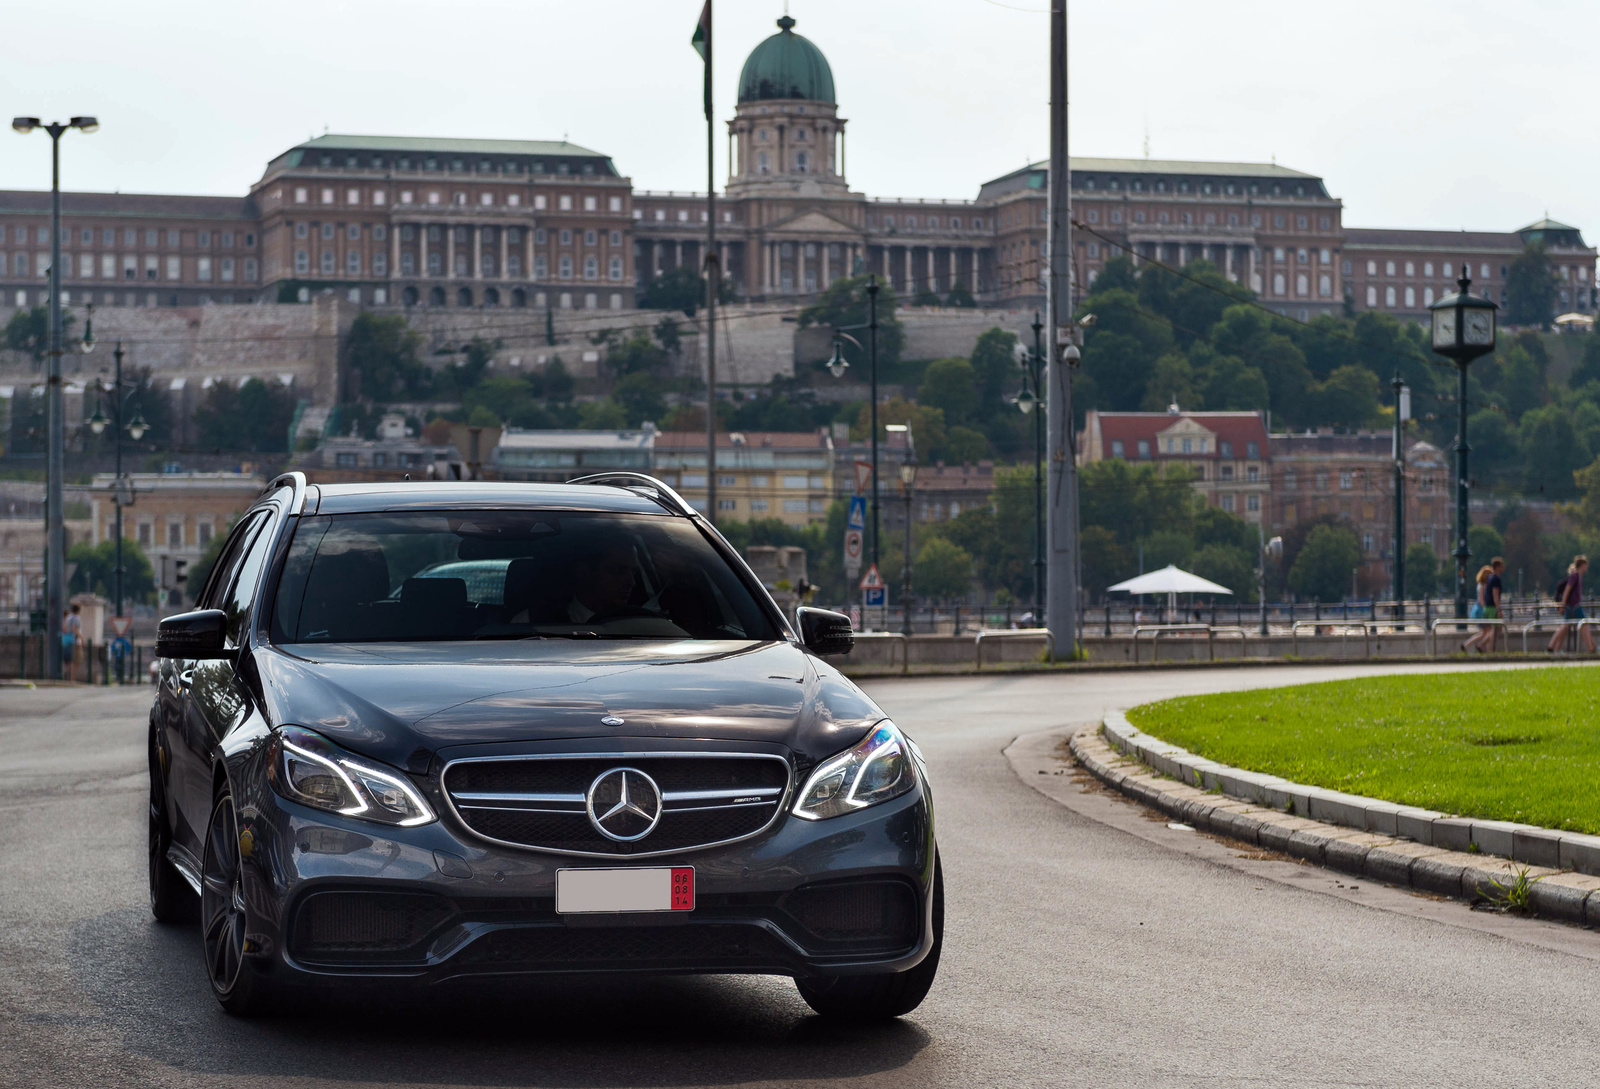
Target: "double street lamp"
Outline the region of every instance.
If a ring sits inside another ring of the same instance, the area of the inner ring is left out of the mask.
[[[902,633],[909,637],[912,633],[912,547],[913,490],[919,464],[915,453],[913,432],[909,424],[891,424],[885,426],[885,431],[905,434],[907,453],[899,469],[906,507],[905,540],[902,587]]]
[[[1036,410],[1043,402],[1043,370],[1042,323],[1037,310],[1031,328],[1034,333],[1034,346],[1031,353],[1018,346],[1018,358],[1024,369],[1024,383],[1012,402],[1026,416],[1033,415],[1034,447],[1035,548],[1034,569],[1033,626],[1042,626],[1045,574],[1043,502],[1043,431],[1045,412]]]
[[[124,587],[123,540],[123,507],[131,502],[131,489],[127,487],[122,468],[122,445],[124,432],[137,443],[149,428],[141,413],[124,425],[123,420],[124,411],[139,383],[132,383],[132,389],[126,392],[122,376],[123,348],[119,340],[113,354],[115,362],[113,383],[109,390],[103,381],[97,383],[99,393],[111,392],[114,420],[108,420],[99,404],[87,424],[95,435],[103,435],[109,423],[115,430],[115,471],[113,488],[115,556],[114,581],[115,616],[123,616]]]
[[[1495,350],[1497,304],[1488,298],[1471,295],[1471,280],[1464,265],[1456,293],[1445,296],[1431,306],[1432,322],[1431,346],[1435,352],[1453,360],[1458,368],[1458,391],[1457,476],[1456,547],[1453,553],[1457,563],[1456,578],[1455,615],[1461,619],[1467,618],[1472,582],[1467,569],[1471,554],[1468,546],[1469,496],[1467,425],[1468,366],[1474,360]]]
[[[868,321],[863,324],[835,327],[831,355],[826,367],[835,379],[842,378],[849,366],[843,355],[843,341],[848,340],[859,349],[863,345],[847,332],[864,328],[869,330],[869,344],[867,348],[869,361],[870,403],[869,429],[871,448],[871,468],[872,488],[870,501],[872,529],[870,551],[871,564],[875,567],[879,564],[881,527],[879,505],[878,460],[877,329],[877,297],[880,290],[875,275],[868,277],[866,288],[868,299]]]
[[[65,602],[64,569],[65,536],[63,515],[64,419],[61,380],[62,331],[60,277],[61,247],[59,149],[60,137],[71,128],[90,134],[98,130],[98,120],[91,116],[75,116],[67,122],[42,123],[38,117],[14,117],[11,127],[24,136],[41,127],[51,136],[52,144],[51,228],[49,355],[47,386],[47,444],[46,635],[46,674],[54,680],[62,676],[62,625]]]

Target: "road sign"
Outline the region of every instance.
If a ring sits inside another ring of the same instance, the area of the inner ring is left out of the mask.
[[[855,578],[860,571],[863,552],[863,532],[859,529],[848,529],[845,534],[844,549],[844,565],[847,578]]]
[[[847,529],[864,530],[866,519],[866,500],[864,496],[856,495],[851,498],[847,518]]]
[[[874,588],[863,589],[863,605],[867,608],[882,608],[886,606],[886,588],[880,585]]]
[[[132,618],[128,616],[112,616],[107,618],[108,625],[115,636],[120,638],[126,636],[131,628]]]
[[[872,466],[870,461],[857,459],[854,463],[855,471],[855,492],[859,495],[865,492],[872,479]]]
[[[862,590],[882,589],[885,584],[875,563],[868,570],[861,580],[859,585]]]

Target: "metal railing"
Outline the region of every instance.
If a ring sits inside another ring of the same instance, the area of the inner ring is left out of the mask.
[[[888,666],[893,669],[894,661],[894,647],[897,642],[901,651],[901,670],[904,674],[909,672],[909,649],[906,636],[899,632],[877,631],[866,632],[856,631],[854,635],[855,642],[885,640],[890,642],[890,649]]]
[[[1572,629],[1570,636],[1574,643],[1578,643],[1581,629],[1586,626],[1593,627],[1600,625],[1600,619],[1567,620],[1558,618],[1535,619],[1522,626],[1520,630],[1522,638],[1522,651],[1525,655],[1528,651],[1528,631],[1558,630],[1564,628]]]
[[[1426,634],[1420,619],[1414,623],[1402,620],[1330,620],[1298,620],[1291,625],[1292,653],[1298,658],[1300,633],[1302,629],[1343,629],[1335,633],[1341,637],[1341,651],[1348,641],[1352,629],[1360,629],[1363,636],[1363,657],[1371,657],[1371,636],[1386,630],[1394,634]]]
[[[1249,636],[1244,628],[1236,626],[1218,626],[1203,624],[1175,624],[1171,625],[1142,625],[1134,627],[1132,635],[1134,663],[1139,661],[1139,641],[1142,634],[1150,632],[1152,647],[1152,661],[1156,660],[1156,646],[1162,635],[1197,634],[1206,634],[1208,647],[1208,660],[1215,660],[1215,635],[1237,635],[1241,640],[1241,646],[1247,646]]]
[[[983,665],[982,654],[983,641],[987,638],[994,639],[1016,637],[1027,637],[1036,638],[1043,636],[1046,642],[1050,660],[1053,664],[1055,660],[1055,646],[1052,633],[1046,628],[1028,628],[1026,629],[983,629],[975,633],[974,641],[975,657],[975,670],[981,670]]]
[[[1428,633],[1427,652],[1430,657],[1437,657],[1437,633],[1440,626],[1455,625],[1459,634],[1461,628],[1494,627],[1504,629],[1509,622],[1502,618],[1466,618],[1448,617],[1434,619],[1429,626]],[[1503,653],[1509,653],[1509,645]]]

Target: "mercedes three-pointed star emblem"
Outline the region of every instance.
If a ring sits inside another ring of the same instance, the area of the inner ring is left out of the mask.
[[[604,836],[616,842],[633,842],[643,838],[654,829],[661,816],[662,802],[660,789],[650,776],[634,768],[620,767],[605,771],[592,782],[586,794],[586,812],[593,826]]]

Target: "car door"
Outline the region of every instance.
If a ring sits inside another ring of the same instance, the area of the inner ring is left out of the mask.
[[[204,730],[197,729],[194,690],[196,680],[206,680],[210,667],[219,663],[176,658],[163,664],[163,681],[170,689],[166,695],[171,723],[168,747],[172,763],[168,795],[176,801],[177,817],[173,831],[177,841],[198,855],[210,813],[211,791],[210,747],[203,743]],[[259,510],[242,518],[222,550],[196,605],[197,609],[223,608],[250,544],[257,539],[268,512]]]
[[[246,719],[251,709],[251,697],[237,676],[237,656],[196,662],[189,690],[185,719],[189,746],[204,774],[196,784],[195,803],[209,811],[212,799],[212,760],[219,741]],[[256,515],[257,523],[246,540],[228,583],[218,585],[219,598],[212,607],[221,609],[228,615],[227,648],[236,653],[246,642],[255,598],[274,539],[275,521],[270,510]]]

